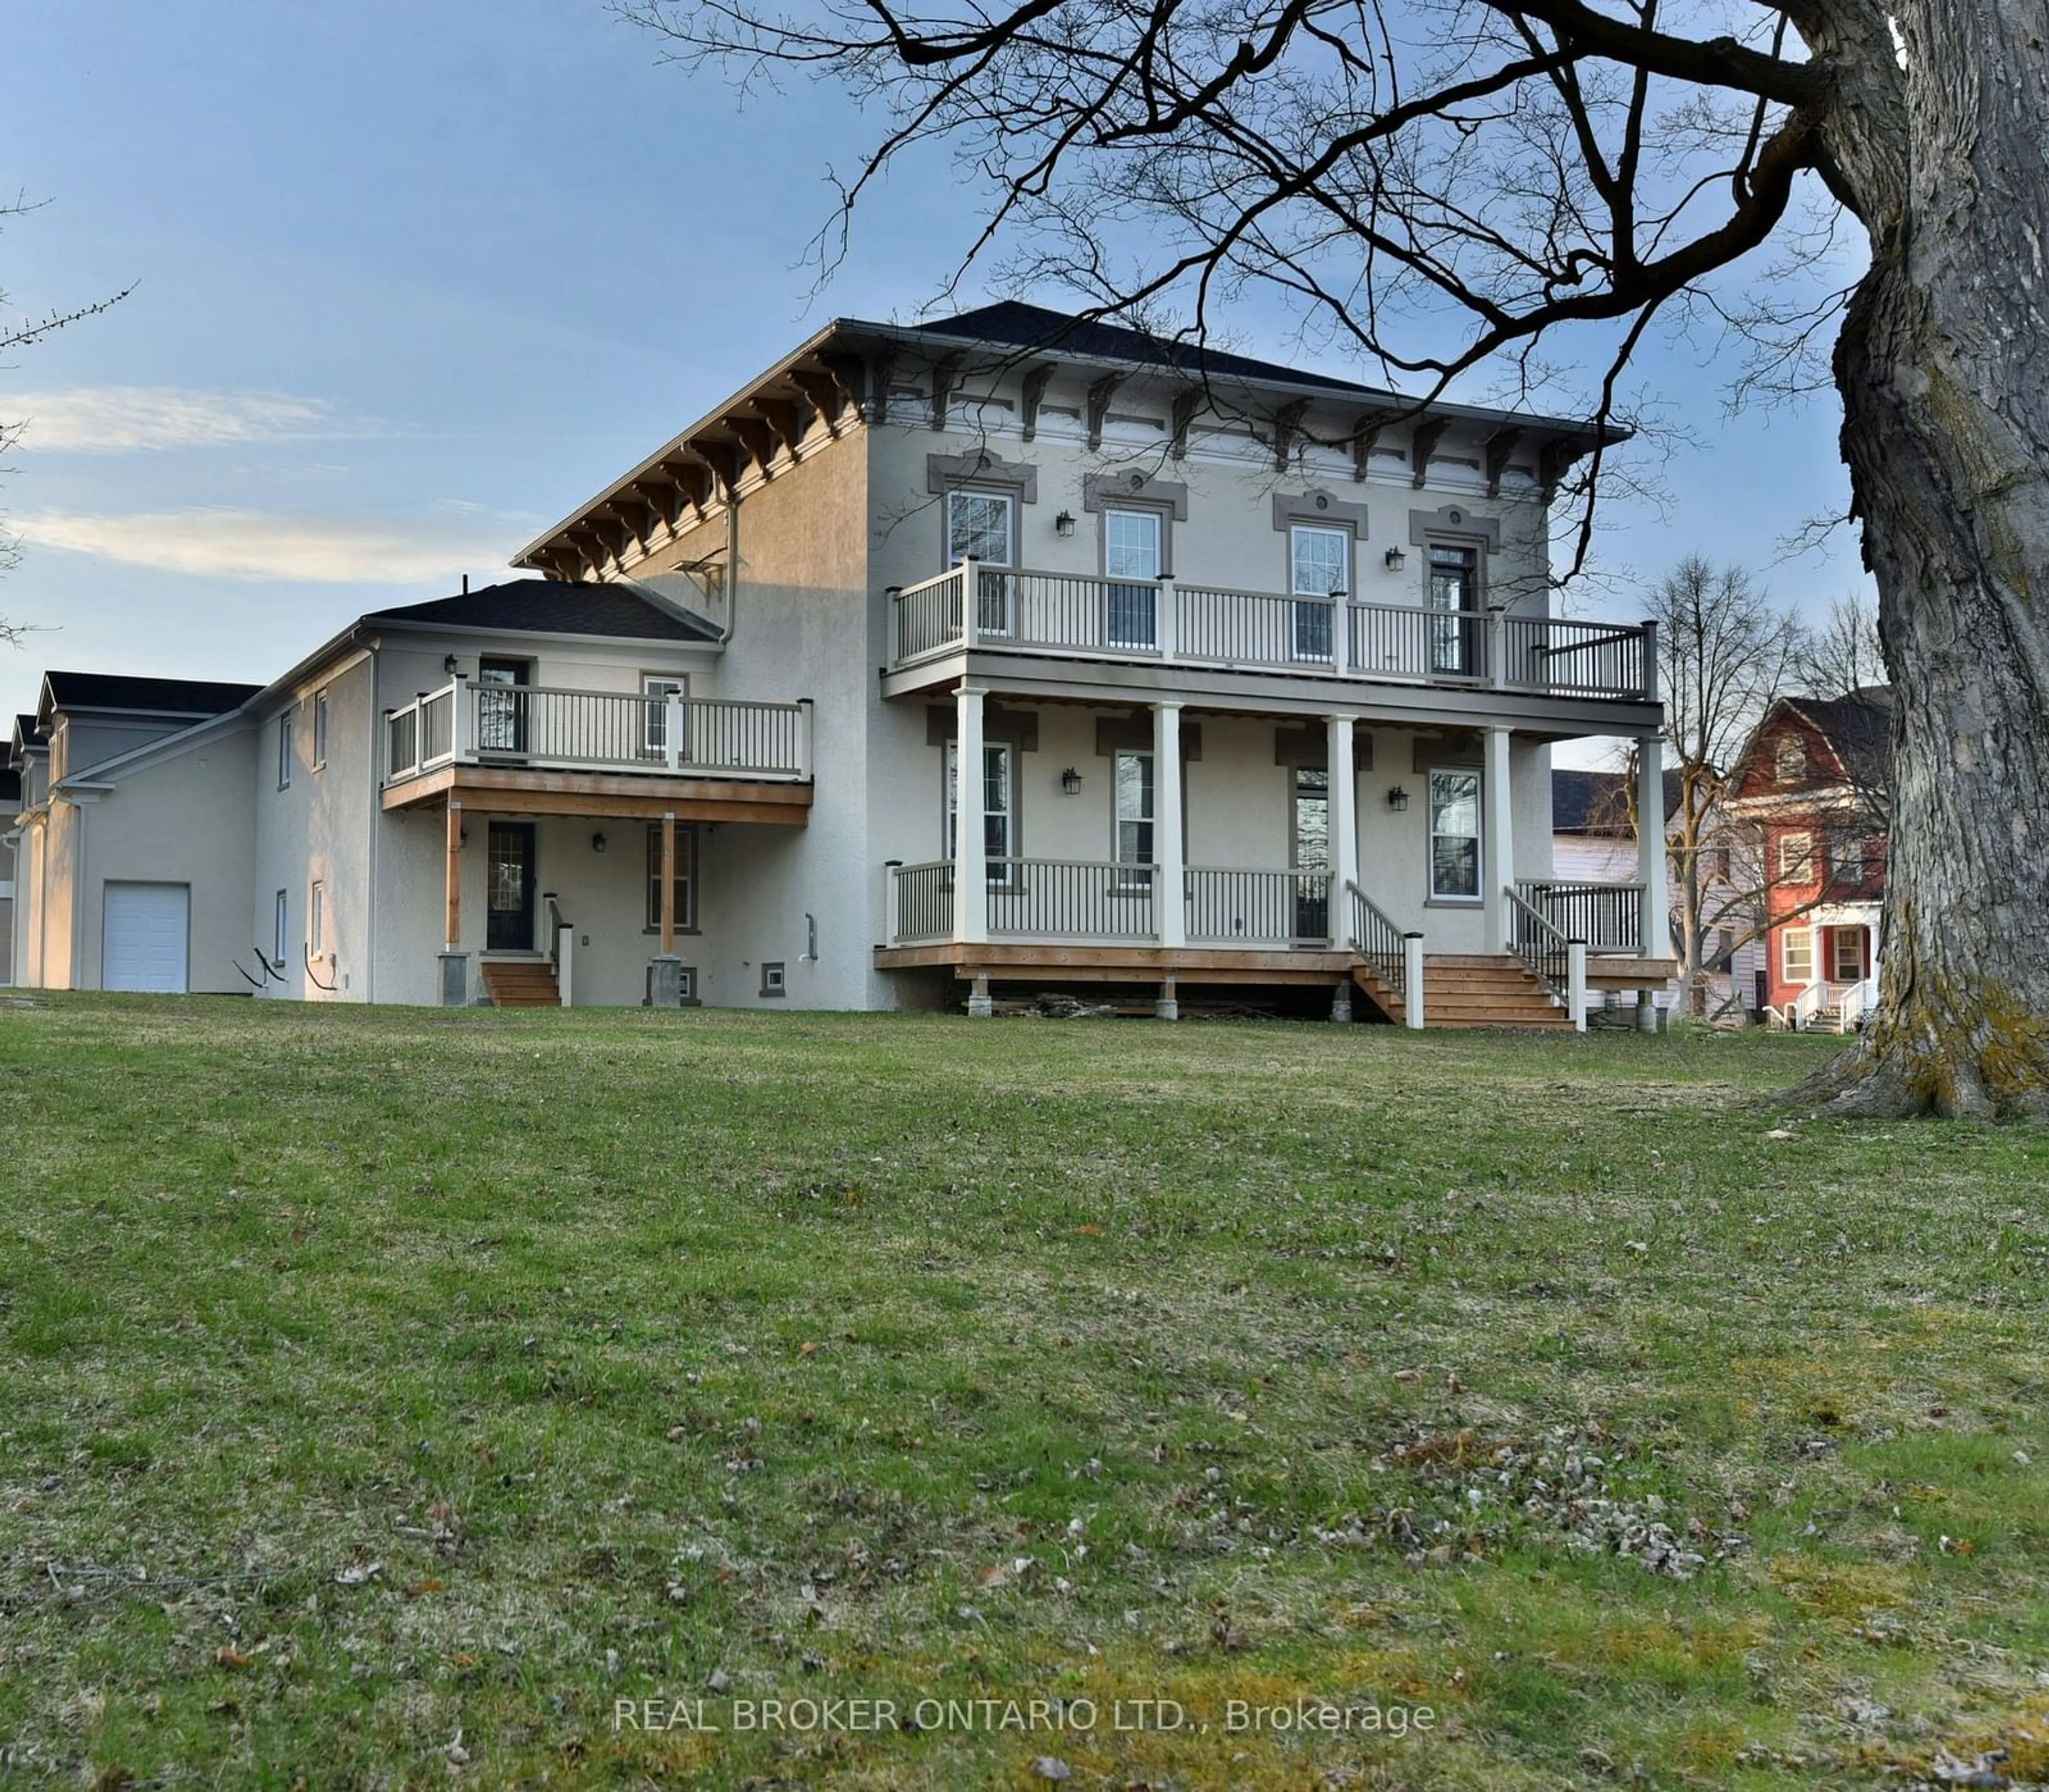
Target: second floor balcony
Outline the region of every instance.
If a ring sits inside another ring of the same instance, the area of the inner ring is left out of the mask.
[[[605,791],[628,788],[620,779],[662,780],[668,788],[807,784],[813,775],[812,706],[809,702],[768,702],[698,698],[674,689],[643,694],[482,682],[457,678],[383,715],[383,779],[387,807],[401,805],[430,785],[488,777],[505,790],[569,779],[604,779]]]
[[[1201,585],[1168,577],[1137,582],[1097,577],[993,568],[966,560],[943,574],[891,593],[890,671],[897,671],[978,651],[1293,674],[1313,678],[1502,690],[1643,703],[1657,701],[1655,627],[1573,620],[1516,610],[1450,610],[1356,602],[1345,596],[1287,595]]]

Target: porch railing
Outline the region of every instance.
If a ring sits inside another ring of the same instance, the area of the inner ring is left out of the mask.
[[[395,782],[454,761],[775,779],[801,779],[811,773],[811,705],[807,702],[772,703],[488,684],[458,679],[387,715],[387,780]]]
[[[892,938],[898,943],[921,943],[951,939],[955,926],[954,866],[951,861],[942,861],[894,867],[895,916]]]
[[[1038,858],[1003,858],[989,860],[986,905],[988,931],[992,938],[1048,936],[1085,939],[1153,939],[1156,933],[1154,892],[1158,878],[1155,866]]]
[[[1288,946],[1327,944],[1331,938],[1328,875],[1320,872],[1190,867],[1185,872],[1186,936],[1190,943]]]
[[[1592,952],[1637,955],[1642,951],[1641,933],[1643,886],[1640,883],[1619,884],[1518,880],[1514,891],[1569,939],[1580,939]]]
[[[1353,602],[1344,596],[1291,595],[1182,583],[1171,577],[1133,580],[962,563],[936,577],[892,591],[893,662],[900,667],[939,654],[984,646],[1037,652],[1154,659],[1164,663],[1285,671],[1304,675],[1534,690],[1559,695],[1647,700],[1654,694],[1650,629],[1534,615]]]

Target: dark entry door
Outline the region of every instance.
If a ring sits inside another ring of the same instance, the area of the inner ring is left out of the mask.
[[[535,828],[532,823],[493,822],[489,826],[487,859],[487,950],[531,950],[535,943]]]

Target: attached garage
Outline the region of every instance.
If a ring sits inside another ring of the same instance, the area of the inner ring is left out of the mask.
[[[105,886],[102,988],[109,990],[183,993],[188,989],[190,889],[186,884],[109,882]]]

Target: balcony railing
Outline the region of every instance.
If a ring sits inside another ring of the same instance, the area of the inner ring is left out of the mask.
[[[386,715],[386,781],[395,783],[451,763],[650,773],[684,777],[734,777],[795,781],[811,775],[811,707],[809,702],[764,703],[593,691],[566,688],[482,684],[459,678]]]
[[[1643,888],[1640,883],[1618,884],[1524,880],[1515,883],[1514,891],[1566,939],[1580,940],[1592,953],[1639,954]]]
[[[946,573],[892,593],[892,664],[898,668],[965,649],[986,648],[1378,681],[1462,685],[1585,698],[1655,701],[1654,627],[1579,622],[1542,615],[1358,603],[1343,595],[1285,595],[1184,584],[1172,577],[1140,581],[990,567],[966,560]]]
[[[1153,896],[1157,873],[1153,866],[1035,858],[1004,858],[988,861],[987,927],[993,939],[1152,939],[1156,936]]]

